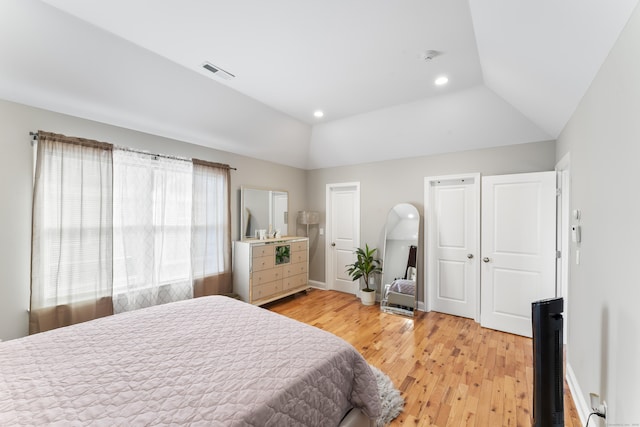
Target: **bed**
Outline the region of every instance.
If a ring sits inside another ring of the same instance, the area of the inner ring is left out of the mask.
[[[347,342],[329,333],[255,306],[222,296],[210,296],[133,311],[14,340],[0,343],[0,425],[170,425],[245,426],[274,425],[336,426],[366,419],[367,423],[379,416],[380,405],[375,378],[364,358]]]

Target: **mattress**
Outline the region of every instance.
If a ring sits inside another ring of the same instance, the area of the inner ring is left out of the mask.
[[[273,426],[289,425],[322,426],[338,425],[343,415],[352,407],[359,408],[372,419],[379,415],[380,406],[375,379],[365,360],[349,343],[327,332],[245,303],[221,296],[213,296],[178,302],[120,314],[19,339],[0,343],[0,425],[144,425]]]

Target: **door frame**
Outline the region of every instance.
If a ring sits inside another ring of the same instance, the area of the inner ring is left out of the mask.
[[[570,157],[570,153],[566,153],[558,162],[555,167],[557,175],[557,181],[556,186],[559,190],[557,203],[556,250],[560,252],[560,258],[556,258],[556,296],[564,299],[564,318],[568,319],[568,290],[570,278],[570,266],[571,256],[570,235],[571,223],[570,194],[571,190]],[[563,343],[567,345],[568,323],[569,322],[565,321],[563,331]]]
[[[480,231],[481,222],[480,213],[481,196],[480,189],[481,173],[462,174],[424,177],[424,202],[425,216],[424,239],[425,250],[424,260],[425,270],[424,275],[425,281],[424,290],[425,302],[424,306],[426,311],[432,311],[432,295],[436,290],[433,281],[433,276],[431,273],[435,267],[435,259],[430,255],[435,252],[436,239],[431,228],[435,218],[435,213],[431,206],[434,193],[431,189],[431,183],[435,181],[454,180],[474,179],[474,183],[472,189],[475,194],[476,202],[474,207],[475,211],[475,220],[476,231],[474,252],[479,260],[481,256],[480,249],[481,238]],[[480,294],[481,290],[480,275],[480,261],[475,264],[473,275],[475,276],[476,290],[475,313],[473,318],[476,322],[480,322]]]
[[[335,289],[334,277],[335,277],[334,271],[335,267],[333,261],[331,247],[331,243],[333,239],[332,232],[332,225],[333,219],[331,213],[332,212],[331,197],[333,191],[353,188],[356,196],[357,204],[354,208],[357,224],[354,224],[354,241],[360,248],[361,229],[360,231],[361,219],[361,213],[360,209],[361,201],[360,182],[347,182],[343,183],[332,183],[326,184],[325,210],[326,214],[325,259],[325,273],[326,289],[331,290]],[[360,285],[356,294],[360,297]]]

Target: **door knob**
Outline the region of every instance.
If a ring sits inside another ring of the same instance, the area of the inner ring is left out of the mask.
[[[469,259],[473,259],[474,255],[470,253],[468,255],[467,253],[467,258]]]
[[[336,245],[335,242],[332,242],[331,245],[333,247],[337,246]]]
[[[484,257],[483,260],[483,262],[487,263],[491,260],[487,257]]]

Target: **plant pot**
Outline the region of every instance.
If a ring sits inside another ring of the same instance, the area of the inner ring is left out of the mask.
[[[370,306],[375,304],[376,294],[375,290],[369,291],[361,290],[360,295],[362,304],[365,305]]]

